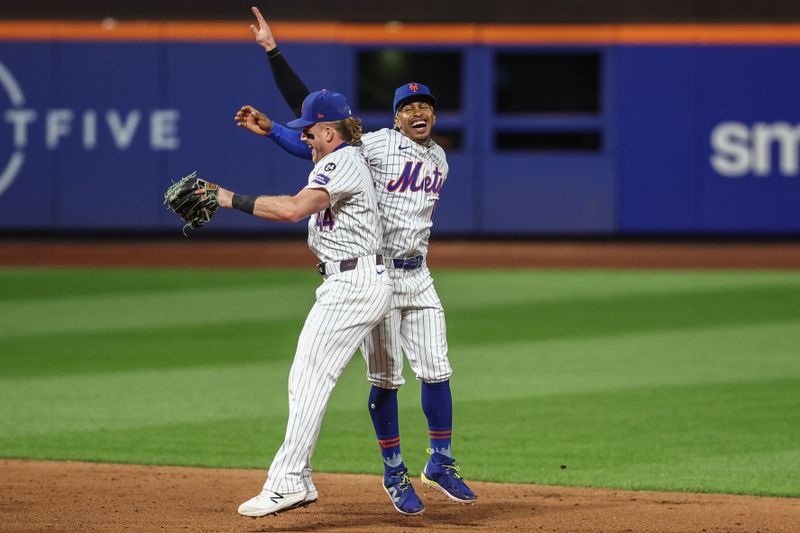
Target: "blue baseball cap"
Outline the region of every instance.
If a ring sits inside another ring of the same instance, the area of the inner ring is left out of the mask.
[[[323,89],[324,90],[312,92],[303,100],[301,117],[287,123],[288,127],[294,129],[302,129],[320,122],[331,122],[345,119],[352,115],[351,109],[347,103],[345,96],[341,94]]]
[[[437,100],[431,93],[429,88],[423,84],[415,82],[410,82],[397,88],[395,92],[393,104],[393,110],[396,115],[399,108],[407,101],[428,101],[431,105],[435,105]]]

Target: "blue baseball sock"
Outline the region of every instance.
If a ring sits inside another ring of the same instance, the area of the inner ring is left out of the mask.
[[[422,383],[421,389],[422,407],[428,421],[430,445],[433,452],[452,458],[451,447],[452,421],[452,401],[449,380],[438,383]]]
[[[397,389],[385,389],[373,385],[370,392],[369,401],[369,409],[378,442],[380,446],[386,474],[395,474],[406,469],[403,463],[400,445]]]

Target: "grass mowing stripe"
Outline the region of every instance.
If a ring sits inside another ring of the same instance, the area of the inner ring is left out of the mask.
[[[800,284],[800,277],[794,271],[678,271],[610,271],[592,270],[579,272],[549,270],[523,271],[485,270],[479,271],[435,270],[437,286],[450,306],[471,305],[502,301],[541,301],[625,294],[650,293],[690,290],[696,291],[735,287],[755,287],[773,284]],[[293,286],[313,288],[319,285],[319,278],[312,269],[223,270],[197,269],[95,269],[67,268],[0,268],[0,301],[48,299],[67,297],[152,292],[158,293],[207,288],[265,287],[281,287]]]
[[[263,288],[254,287],[250,288],[227,288],[221,289],[203,288],[190,292],[173,292],[98,296],[82,299],[77,297],[55,300],[38,300],[30,302],[0,302],[0,312],[6,317],[0,325],[0,338],[23,335],[76,331],[88,332],[129,328],[158,327],[169,325],[177,328],[186,325],[211,322],[224,323],[240,320],[268,319],[293,316],[300,322],[314,302],[313,292],[303,288]]]
[[[128,371],[115,374],[76,375],[6,380],[0,388],[0,405],[10,406],[0,419],[0,434],[10,439],[15,435],[42,435],[56,431],[82,431],[136,428],[176,423],[217,421],[241,416],[243,410],[262,416],[279,413],[285,417],[288,402],[286,392],[290,361],[284,361],[224,367],[202,367],[191,369],[156,369],[144,371]],[[275,433],[281,433],[284,428],[277,428]]]
[[[191,291],[205,289],[270,287],[285,288],[290,286],[309,288],[319,285],[319,277],[313,269],[303,270],[233,270],[161,269],[113,269],[43,268],[11,269],[0,268],[0,301],[26,301],[44,299],[114,295]]]
[[[453,394],[468,391],[468,397],[489,402],[511,398],[543,396],[556,394],[588,392],[648,386],[734,382],[749,379],[772,379],[784,377],[800,377],[800,358],[798,354],[800,323],[794,322],[785,324],[734,326],[634,334],[617,337],[600,337],[588,339],[502,342],[489,345],[451,343],[450,354],[454,369]]]
[[[448,335],[460,342],[473,344],[492,343],[499,339],[515,340],[568,339],[627,334],[636,332],[699,328],[740,324],[782,322],[800,317],[800,284],[759,288],[747,288],[706,291],[701,293],[683,292],[668,294],[627,296],[559,302],[503,304],[484,306],[481,311],[454,309],[448,310]]]
[[[800,276],[795,272],[767,271],[659,271],[655,270],[635,271],[601,271],[597,270],[581,271],[518,270],[508,271],[489,270],[485,271],[438,271],[434,272],[437,288],[448,312],[456,309],[487,305],[525,303],[533,304],[556,301],[564,302],[643,295],[647,296],[661,294],[714,291],[723,291],[728,289],[759,288],[773,286],[800,286]]]
[[[294,355],[299,334],[302,327],[302,317],[283,318],[257,321],[223,322],[211,322],[178,326],[87,332],[77,332],[30,336],[15,336],[0,339],[0,352],[5,365],[0,381],[14,378],[107,373],[154,369],[162,370],[211,366],[226,367],[241,364],[276,361],[290,361]]]
[[[11,440],[0,435],[0,446],[7,450],[6,457],[35,458],[51,460],[76,460],[102,462],[196,466],[266,468],[282,440],[282,434],[272,431],[274,427],[285,427],[286,417],[261,415],[257,420],[249,417],[230,418],[203,422],[185,422],[137,427],[84,430],[60,430],[41,435],[27,435]],[[135,456],[130,453],[131,448],[138,450]],[[90,447],[85,445],[86,441],[93,443]]]

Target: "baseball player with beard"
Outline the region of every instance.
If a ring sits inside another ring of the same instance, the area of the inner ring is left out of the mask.
[[[324,280],[316,292],[316,299],[299,337],[296,353],[289,376],[289,415],[284,442],[272,461],[262,492],[239,506],[239,514],[254,517],[275,514],[317,501],[317,491],[311,479],[310,461],[317,441],[329,397],[342,371],[366,336],[381,322],[388,311],[393,290],[381,253],[382,231],[371,173],[359,149],[351,144],[358,143],[361,132],[360,121],[352,117],[343,95],[323,90],[309,94],[305,99],[301,117],[289,123],[289,127],[302,130],[301,138],[308,148],[315,165],[308,178],[308,183],[296,196],[244,196],[219,188],[219,207],[235,208],[268,220],[295,222],[311,215],[308,225],[308,244],[319,259],[318,269]]]
[[[461,503],[473,503],[477,498],[462,479],[451,449],[452,423],[452,402],[449,381],[452,372],[448,357],[445,315],[426,262],[432,217],[448,172],[445,153],[430,136],[437,119],[434,110],[436,99],[426,85],[411,82],[396,88],[393,101],[394,129],[386,128],[362,135],[361,149],[370,166],[375,184],[383,229],[383,254],[394,288],[390,310],[365,340],[361,348],[368,365],[368,377],[372,385],[368,405],[384,463],[383,485],[395,508],[403,514],[420,514],[425,508],[411,485],[401,452],[397,396],[397,390],[404,382],[402,371],[404,351],[416,376],[422,383],[422,407],[427,419],[430,441],[430,457],[420,476],[423,483],[440,491],[452,500]],[[256,40],[266,51],[278,86],[287,102],[297,113],[307,89],[282,56],[268,25],[258,9],[253,7],[259,26],[250,26]],[[236,116],[237,125],[270,138],[293,155],[309,158],[308,150],[295,133],[276,123],[251,106],[243,106]]]

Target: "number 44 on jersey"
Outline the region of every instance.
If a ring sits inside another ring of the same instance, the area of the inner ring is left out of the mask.
[[[318,212],[316,216],[316,220],[315,225],[318,231],[332,231],[334,227],[334,219],[331,208],[327,208],[324,212],[322,211]]]

